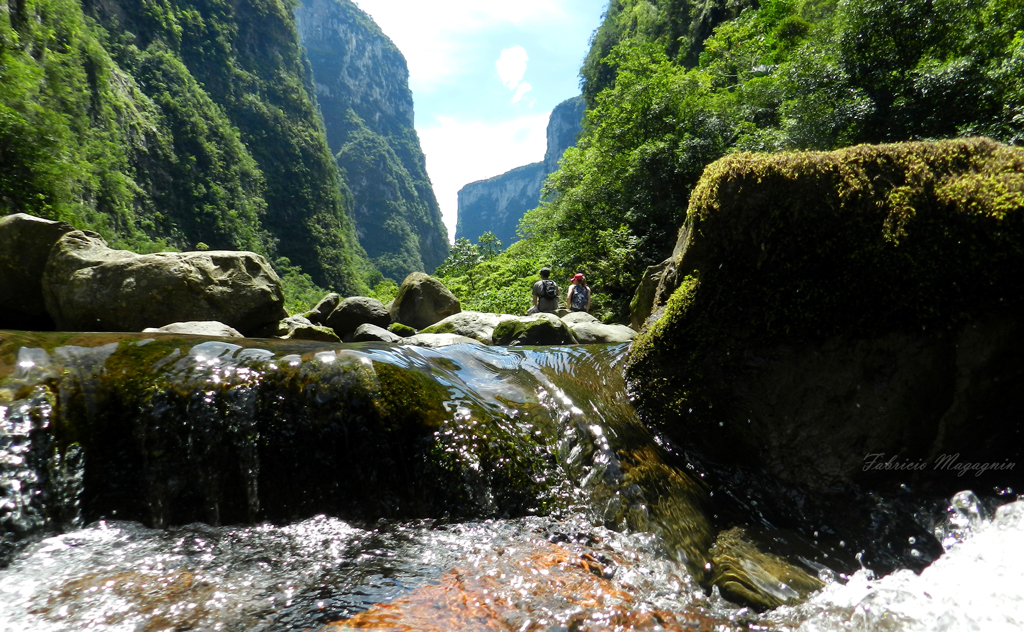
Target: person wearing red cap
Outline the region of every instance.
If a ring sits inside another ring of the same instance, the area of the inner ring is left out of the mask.
[[[569,307],[572,312],[589,312],[591,301],[591,293],[583,274],[577,273],[572,277],[566,301]]]

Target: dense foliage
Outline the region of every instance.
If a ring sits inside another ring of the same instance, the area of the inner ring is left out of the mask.
[[[548,180],[548,203],[528,213],[519,228],[531,245],[520,249],[534,259],[546,259],[558,278],[582,270],[593,283],[601,317],[625,320],[629,301],[646,266],[660,262],[670,254],[692,190],[706,165],[726,154],[738,151],[766,152],[841,148],[852,144],[983,135],[1016,145],[1024,141],[1024,6],[1015,0],[846,0],[768,0],[719,25],[701,44],[696,65],[687,66],[688,55],[666,34],[675,33],[672,20],[695,19],[687,3],[613,1],[583,71],[584,86],[604,86],[592,98],[587,127],[577,147],[565,152],[560,170]],[[628,7],[635,19],[622,20]],[[614,31],[624,23],[633,29]]]
[[[250,249],[300,267],[315,282],[348,294],[363,291],[374,273],[356,239],[350,205],[327,144],[288,3],[277,0],[154,0],[141,3],[62,0],[2,0],[0,15],[0,185],[0,214],[26,212],[101,232],[113,245],[137,250],[215,248]]]

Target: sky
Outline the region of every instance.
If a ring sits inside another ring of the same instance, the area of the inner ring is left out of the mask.
[[[551,110],[559,103],[580,94],[578,73],[589,47],[590,37],[599,25],[607,0],[355,0],[402,52],[408,64],[415,107],[416,127],[426,159],[427,168],[451,241],[454,237],[457,218],[457,193],[465,184],[499,175],[516,167],[543,160],[546,144],[546,126]]]

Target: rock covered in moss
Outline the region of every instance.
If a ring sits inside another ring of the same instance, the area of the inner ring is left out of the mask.
[[[286,317],[280,280],[264,257],[255,253],[240,251],[214,251],[139,255],[128,251],[110,249],[100,237],[75,230],[63,236],[54,246],[43,274],[43,292],[47,309],[59,329],[70,331],[140,331],[148,327],[161,327],[173,322],[211,320],[221,322],[246,334]]]
[[[438,334],[442,333],[451,334],[472,338],[485,344],[491,344],[494,328],[503,321],[515,318],[510,315],[478,312],[474,311],[464,311],[447,317],[439,322],[424,329],[419,333],[428,334]]]
[[[446,317],[461,312],[460,301],[438,280],[423,273],[415,272],[408,275],[403,281],[395,298],[390,307],[390,314],[393,321],[407,325],[416,329],[424,329],[442,320]]]
[[[400,323],[393,323],[386,329],[390,332],[401,337],[407,337],[415,335],[418,331],[414,328]]]
[[[782,479],[818,488],[842,482],[914,477],[957,490],[964,479],[938,465],[943,456],[958,454],[961,462],[1019,462],[1019,428],[1024,415],[1024,321],[1024,151],[979,138],[952,141],[855,147],[830,153],[733,154],[709,166],[694,192],[673,261],[679,283],[656,320],[638,336],[626,367],[631,390],[643,412],[676,437],[713,458],[765,468]],[[888,460],[924,464],[914,470],[886,468]]]
[[[502,346],[523,345],[529,346],[536,345],[556,345],[573,344],[577,342],[568,325],[555,315],[547,313],[539,313],[528,316],[517,317],[502,321],[495,328],[493,334],[493,344]]]
[[[74,230],[68,223],[47,220],[22,213],[0,217],[0,306],[0,328],[37,330],[52,328],[53,322],[46,310],[42,289],[42,275],[52,247],[65,234]]]

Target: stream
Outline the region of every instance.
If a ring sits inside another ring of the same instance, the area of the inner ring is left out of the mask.
[[[628,400],[620,371],[628,346],[508,348],[461,345],[439,349],[377,344],[338,345],[249,339],[225,341],[182,336],[0,333],[0,632],[209,630],[278,632],[357,629],[402,630],[1020,630],[1024,626],[1024,506],[1012,490],[967,490],[949,499],[878,497],[864,522],[836,523],[844,514],[827,502],[798,498],[809,509],[791,524],[782,524],[792,494],[750,484],[755,475],[721,471],[645,427]],[[726,600],[703,572],[703,553],[716,532],[741,523],[761,549],[783,557],[825,586],[801,600],[790,585],[753,578],[756,586],[789,604],[761,611]],[[909,520],[890,516],[908,505]]]

